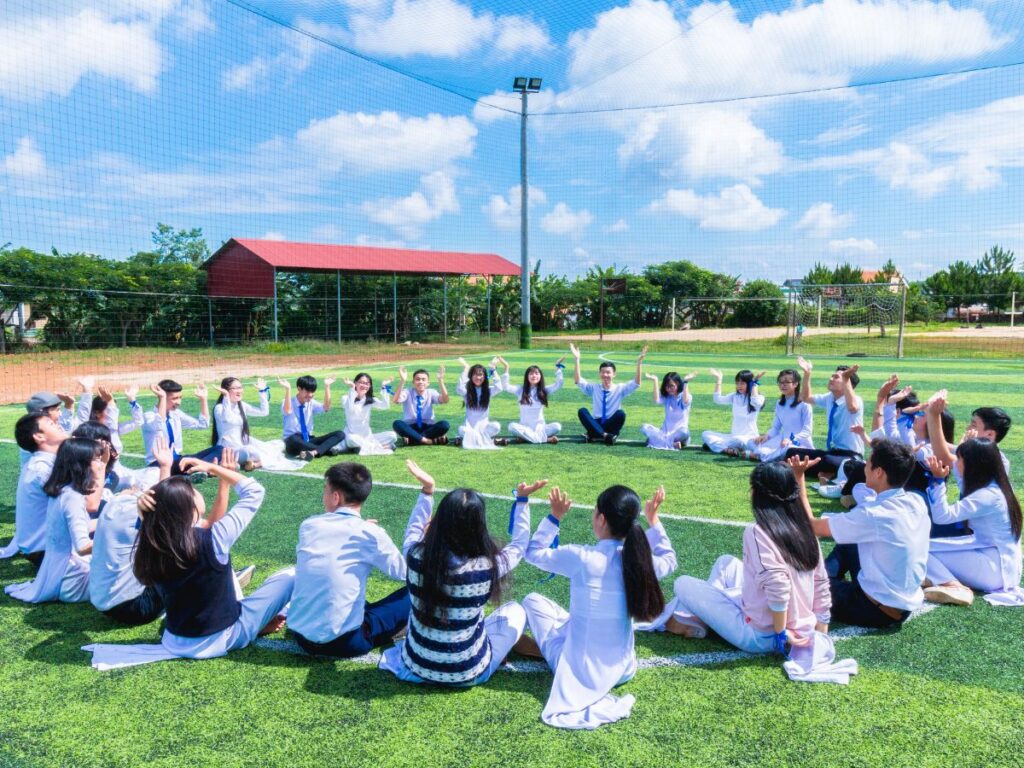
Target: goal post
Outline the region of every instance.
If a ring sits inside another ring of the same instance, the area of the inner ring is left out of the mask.
[[[897,283],[802,285],[790,289],[786,331],[787,355],[811,354],[858,357],[903,357],[905,334],[907,286],[901,281]]]

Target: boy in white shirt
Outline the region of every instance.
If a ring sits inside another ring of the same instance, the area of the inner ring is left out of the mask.
[[[919,494],[906,492],[903,487],[912,472],[915,460],[910,448],[895,440],[877,440],[872,445],[872,452],[865,469],[865,483],[876,494],[847,513],[815,518],[807,498],[804,475],[819,459],[790,458],[789,463],[798,479],[802,502],[817,536],[834,538],[836,545],[826,561],[832,597],[832,618],[847,624],[879,628],[902,624],[912,611],[920,607],[924,598],[921,585],[926,575],[929,546],[930,519],[925,501]],[[844,580],[847,573],[853,580]]]
[[[438,389],[429,389],[429,374],[424,368],[413,372],[413,390],[406,389],[408,375],[405,367],[399,367],[399,382],[392,401],[403,406],[403,419],[396,420],[392,426],[394,432],[410,446],[425,445],[443,445],[448,443],[447,433],[451,426],[446,420],[435,420],[433,408],[437,404],[448,404],[449,396],[444,379],[445,367],[441,365],[438,369]]]
[[[52,472],[58,448],[68,435],[60,425],[43,410],[35,410],[21,417],[15,425],[15,439],[21,450],[30,457],[22,466],[17,485],[15,507],[15,532],[11,541],[0,553],[0,559],[20,554],[37,568],[42,561],[45,549],[47,512],[49,497],[42,489]]]
[[[209,428],[209,417],[208,394],[205,385],[201,384],[195,388],[195,394],[200,402],[200,416],[196,418],[182,411],[181,406],[183,396],[182,385],[170,379],[166,379],[151,387],[158,400],[156,407],[144,415],[143,436],[146,453],[146,461],[152,468],[157,466],[153,449],[157,436],[165,437],[173,454],[172,475],[183,474],[180,464],[184,449],[182,431],[186,429],[193,430],[204,430]],[[223,449],[219,446],[210,446],[190,457],[211,462],[219,458]]]
[[[816,396],[811,393],[811,376],[813,365],[802,357],[798,357],[798,364],[804,374],[800,395],[802,401],[825,409],[827,426],[825,450],[819,450],[796,447],[789,449],[786,454],[787,459],[795,456],[805,459],[820,458],[822,474],[835,476],[844,462],[850,459],[863,459],[864,443],[856,427],[863,427],[864,403],[854,392],[860,380],[857,373],[859,366],[838,366],[829,380],[827,393]]]
[[[328,412],[331,408],[331,387],[335,380],[331,377],[324,378],[324,400],[322,404],[314,398],[318,383],[314,377],[305,374],[296,380],[296,394],[292,397],[290,385],[285,379],[279,379],[279,383],[284,389],[282,408],[283,436],[286,454],[307,461],[320,456],[343,453],[345,436],[343,431],[334,431],[321,435],[316,435],[314,431],[314,416]]]
[[[26,403],[26,413],[41,411],[45,414],[68,435],[79,425],[80,419],[72,407],[75,401],[68,395],[61,392],[55,393],[47,391],[41,391],[33,394]],[[22,448],[18,451],[21,467],[25,465],[33,453]]]
[[[607,445],[614,445],[625,423],[626,415],[621,406],[624,399],[638,389],[642,381],[642,365],[648,349],[646,345],[637,359],[634,379],[626,383],[617,385],[613,383],[617,371],[615,364],[609,361],[603,361],[599,367],[600,384],[593,384],[584,380],[581,374],[580,349],[571,343],[569,349],[575,360],[574,380],[580,390],[592,397],[593,411],[583,408],[578,409],[578,418],[586,431],[585,442],[603,442]]]
[[[365,466],[355,463],[339,463],[326,470],[323,497],[325,513],[305,520],[300,527],[295,580],[288,616],[288,625],[302,648],[312,654],[349,658],[362,655],[374,648],[388,643],[405,627],[410,609],[410,599],[404,582],[406,577],[406,560],[382,527],[361,517],[361,508],[372,489],[372,476]],[[374,567],[392,579],[403,582],[403,586],[380,601],[367,604],[365,595],[367,578]]]

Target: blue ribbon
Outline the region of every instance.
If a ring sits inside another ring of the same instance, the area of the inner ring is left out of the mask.
[[[388,394],[393,396],[393,389],[390,384],[387,384],[382,386],[382,390]]]
[[[555,366],[558,369],[564,369],[566,366],[562,363],[556,363]]]
[[[774,651],[785,658],[786,660],[790,660],[790,652],[787,634],[785,629],[780,632],[773,635],[773,639]]]

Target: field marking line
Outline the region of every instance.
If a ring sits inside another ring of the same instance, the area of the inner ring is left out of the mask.
[[[666,513],[660,513],[659,517],[669,520],[686,522],[703,523],[731,527],[746,527],[750,522],[727,520],[686,515],[677,515]],[[291,471],[276,471],[260,469],[254,471],[284,477],[296,477],[323,481],[323,475],[305,472]],[[420,485],[383,481],[373,481],[374,486],[404,490],[420,490]],[[509,502],[511,496],[489,493],[479,493],[485,498]],[[593,510],[593,505],[574,503],[571,508]],[[120,456],[137,459],[145,459],[143,455],[131,453],[124,453]],[[531,503],[549,505],[546,498],[537,498]],[[15,444],[14,439],[0,438],[0,443]],[[439,494],[448,493],[451,489],[436,488],[435,492]]]
[[[738,650],[676,654],[669,656],[657,656],[638,658],[638,668],[642,669],[715,666],[719,664],[748,659],[763,658],[768,654],[754,654]],[[258,647],[269,650],[284,652],[296,655],[309,656],[295,641],[269,638],[259,638],[253,643]],[[546,673],[551,670],[544,661],[516,660],[505,663],[501,669],[514,673],[531,674]],[[871,635],[878,634],[879,630],[866,627],[850,626],[828,633],[835,642]],[[368,665],[378,665],[382,655],[375,651],[358,657],[336,660]],[[905,623],[922,616],[940,607],[938,603],[925,603],[922,607],[910,614]],[[318,658],[332,659],[325,656]]]

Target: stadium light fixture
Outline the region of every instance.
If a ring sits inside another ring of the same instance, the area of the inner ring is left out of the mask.
[[[514,78],[512,90],[521,94],[521,126],[520,137],[521,155],[520,159],[521,247],[521,315],[520,346],[524,349],[531,348],[532,332],[530,309],[530,278],[528,248],[528,203],[529,191],[527,173],[527,136],[528,94],[540,92],[543,78],[518,76]]]

